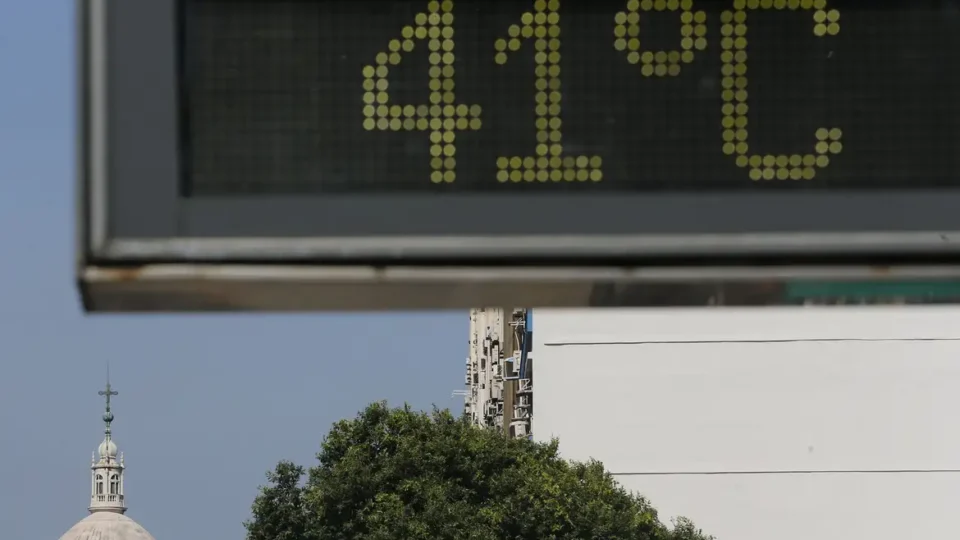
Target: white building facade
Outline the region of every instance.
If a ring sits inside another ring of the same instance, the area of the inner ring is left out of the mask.
[[[719,540],[895,540],[949,536],[960,527],[960,425],[954,413],[960,409],[960,310],[945,308],[844,308],[673,310],[533,310],[533,352],[536,356],[536,413],[531,424],[534,439],[545,440],[558,436],[563,457],[580,460],[598,458],[626,488],[648,495],[664,522],[682,514]]]

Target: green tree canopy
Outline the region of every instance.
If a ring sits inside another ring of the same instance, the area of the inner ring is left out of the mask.
[[[575,463],[559,458],[556,441],[544,443],[508,438],[495,430],[477,428],[465,418],[455,418],[447,409],[424,413],[405,408],[391,409],[384,403],[374,403],[353,419],[337,422],[323,442],[317,465],[308,470],[306,482],[302,482],[306,469],[289,462],[279,463],[254,501],[252,519],[245,523],[248,540],[590,540],[708,540],[690,521],[680,518],[672,529],[661,523],[647,499],[621,489],[599,462]]]

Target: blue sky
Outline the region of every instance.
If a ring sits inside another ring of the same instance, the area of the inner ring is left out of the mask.
[[[283,457],[310,464],[329,425],[378,398],[425,408],[434,403],[459,409],[463,403],[450,392],[462,388],[468,324],[467,313],[350,315],[84,316],[73,284],[73,2],[68,0],[0,1],[0,279],[0,462],[4,479],[0,493],[0,518],[4,537],[11,540],[57,538],[84,515],[89,501],[89,456],[102,439],[102,387],[108,360],[116,390],[114,435],[128,462],[126,488],[131,515],[159,539],[242,539],[242,525],[266,470]]]

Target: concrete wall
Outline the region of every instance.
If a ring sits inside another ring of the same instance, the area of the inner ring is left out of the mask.
[[[533,433],[538,441],[560,436],[562,454],[573,459],[599,458],[624,486],[649,496],[665,520],[683,514],[720,540],[903,540],[955,535],[960,521],[960,310],[940,308],[796,308],[792,309],[647,311],[629,310],[588,311],[534,310],[535,406]]]

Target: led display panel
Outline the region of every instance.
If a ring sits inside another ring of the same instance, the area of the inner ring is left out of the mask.
[[[871,191],[954,187],[960,176],[960,6],[952,0],[501,0],[181,0],[178,12],[183,197],[263,194],[441,193],[445,194],[739,192],[798,190]]]

